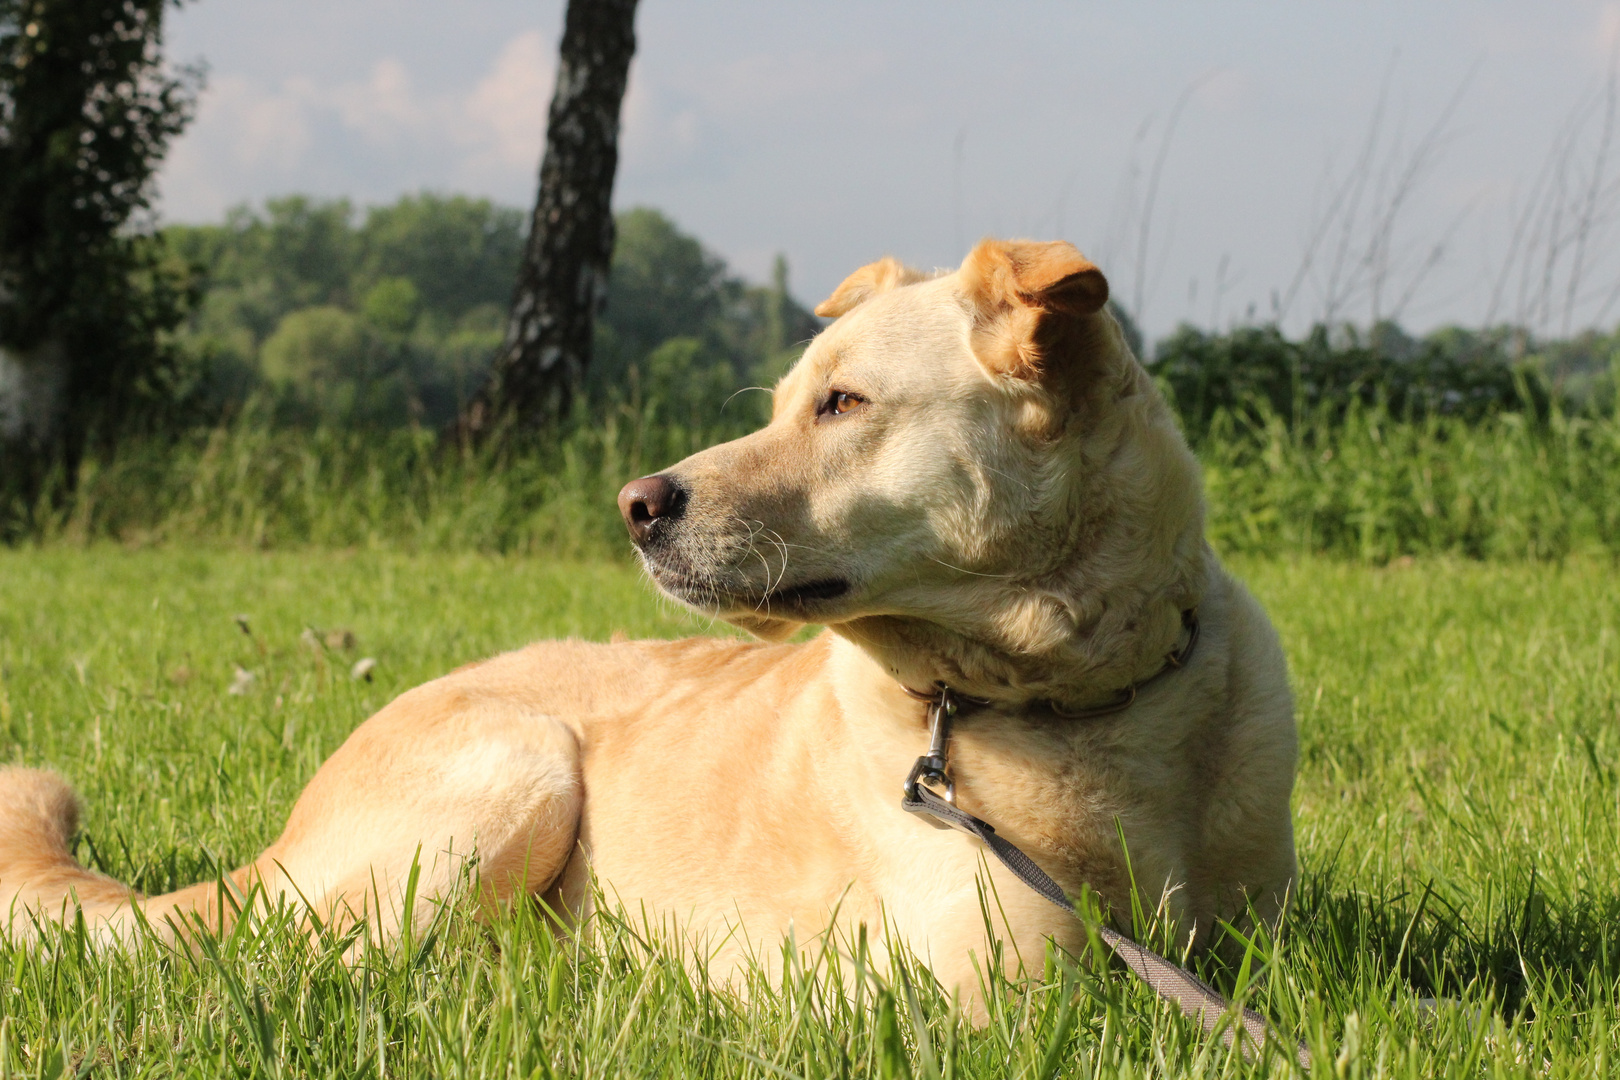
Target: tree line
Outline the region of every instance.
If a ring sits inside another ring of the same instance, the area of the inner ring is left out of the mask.
[[[473,400],[502,344],[513,275],[521,261],[527,223],[522,211],[474,198],[423,193],[358,212],[348,201],[291,196],[233,210],[221,225],[168,226],[159,237],[197,279],[197,302],[174,337],[206,380],[201,388],[209,416],[218,416],[256,395],[270,403],[277,422],[445,426]],[[1562,341],[1541,341],[1516,328],[1444,328],[1416,337],[1390,321],[1368,328],[1320,325],[1292,338],[1273,325],[1245,325],[1218,332],[1185,325],[1147,348],[1124,311],[1116,310],[1137,350],[1174,401],[1192,438],[1199,439],[1216,413],[1249,410],[1287,417],[1382,403],[1397,415],[1440,415],[1472,420],[1497,412],[1604,404],[1613,390],[1611,366],[1620,360],[1620,336],[1591,332]],[[769,387],[821,325],[789,292],[785,259],[768,285],[751,284],[655,208],[635,208],[619,213],[604,306],[593,327],[593,362],[580,378],[583,406],[645,402],[659,419],[709,430],[728,418],[747,423],[761,419],[765,397],[732,400],[746,386]]]
[[[257,396],[269,405],[277,422],[446,427],[475,399],[503,343],[512,285],[526,241],[526,215],[483,199],[422,193],[359,212],[348,201],[291,196],[231,211],[222,225],[170,225],[159,237],[199,280],[198,302],[176,329],[174,341],[197,364],[199,406],[216,417]],[[616,238],[601,315],[593,322],[593,362],[578,378],[582,407],[633,401],[682,421],[717,410],[741,388],[772,384],[821,323],[789,294],[786,261],[779,257],[771,284],[750,284],[657,209],[633,208],[616,215]],[[741,398],[730,406],[735,415],[758,419],[759,398]]]

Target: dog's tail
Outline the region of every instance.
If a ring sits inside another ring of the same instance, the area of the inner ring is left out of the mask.
[[[17,767],[0,767],[0,932],[9,927],[13,939],[32,940],[43,922],[69,922],[81,911],[88,930],[102,938],[125,938],[144,920],[167,937],[176,925],[186,925],[199,915],[206,925],[217,924],[220,907],[216,883],[206,883],[149,899],[107,875],[85,868],[74,858],[70,845],[79,821],[80,805],[76,794],[62,778],[51,772]]]

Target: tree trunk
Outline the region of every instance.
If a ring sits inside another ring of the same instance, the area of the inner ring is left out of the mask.
[[[590,361],[594,318],[605,301],[615,233],[610,201],[616,168],[620,110],[635,45],[633,21],[637,0],[569,0],[532,224],[507,323],[505,339],[483,387],[462,418],[462,432],[475,438],[489,433],[502,421],[529,428],[541,426],[566,408]]]
[[[26,354],[0,346],[0,448],[37,455],[46,454],[56,448],[61,431],[68,377],[67,366],[61,350],[54,341],[46,341]]]

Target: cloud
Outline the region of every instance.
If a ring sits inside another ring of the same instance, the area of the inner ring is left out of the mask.
[[[555,69],[552,47],[540,32],[529,31],[505,42],[477,82],[441,92],[423,92],[405,62],[389,56],[376,61],[364,79],[322,83],[304,77],[269,83],[231,74],[217,79],[205,92],[194,127],[177,143],[160,177],[164,214],[174,220],[217,218],[229,204],[294,189],[373,200],[417,188],[452,188],[488,192],[525,202],[538,163]]]
[[[231,119],[231,125],[236,135],[230,148],[233,160],[240,165],[250,167],[296,163],[309,148],[310,131],[303,115],[301,99],[309,95],[310,89],[304,81],[291,81],[283,94],[263,95],[242,78],[222,79],[216,92],[219,106]]]
[[[555,57],[550,43],[538,32],[527,32],[509,42],[499,53],[488,75],[474,87],[463,108],[473,128],[482,132],[485,151],[495,161],[532,170],[536,166],[555,77]]]
[[[1211,71],[1195,82],[1194,99],[1204,108],[1218,113],[1239,114],[1253,106],[1259,92],[1253,73],[1234,67],[1223,67]]]
[[[665,88],[651,88],[633,69],[622,107],[621,157],[627,167],[651,171],[686,166],[699,154],[705,135],[699,109],[692,101]]]
[[[1597,33],[1594,37],[1601,56],[1612,59],[1620,48],[1620,3],[1607,3],[1599,10]]]
[[[313,140],[303,101],[309,89],[297,80],[273,94],[241,77],[227,76],[213,80],[204,98],[193,131],[174,145],[158,180],[164,206],[171,218],[179,206],[181,218],[216,217],[229,205],[239,200],[242,178],[251,176],[269,184],[286,183],[296,177]]]
[[[374,64],[369,79],[363,82],[340,84],[321,99],[305,103],[313,111],[319,111],[323,104],[334,111],[346,128],[372,144],[382,145],[428,139],[447,128],[449,101],[417,98],[411,83],[410,74],[402,62],[394,58],[385,58]]]
[[[654,68],[639,63],[633,66],[624,104],[621,159],[630,178],[679,177],[709,182],[732,173],[737,162],[755,155],[766,142],[802,139],[813,126],[837,123],[839,118],[858,113],[887,119],[912,108],[909,103],[883,99],[870,85],[884,69],[885,57],[874,49],[856,49],[845,54],[805,48],[785,47],[725,58],[721,63]]]

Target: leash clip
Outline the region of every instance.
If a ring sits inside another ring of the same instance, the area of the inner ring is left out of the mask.
[[[918,785],[923,784],[941,791],[945,802],[955,806],[955,786],[948,774],[948,746],[951,722],[958,710],[956,695],[948,686],[941,685],[937,696],[929,700],[928,713],[930,728],[930,740],[927,752],[916,760],[905,781],[904,790],[907,801],[919,802]]]

